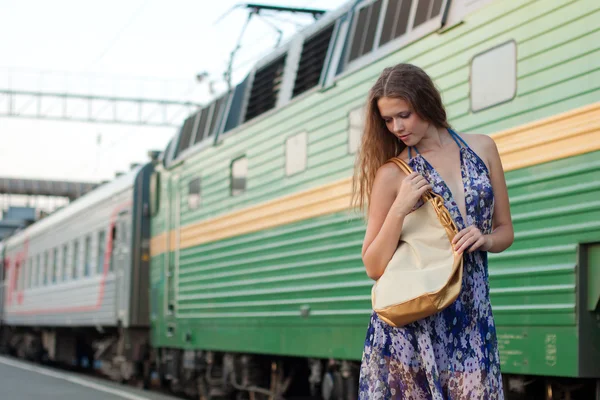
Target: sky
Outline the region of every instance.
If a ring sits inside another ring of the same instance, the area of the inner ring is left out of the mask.
[[[0,0],[0,89],[64,92],[88,95],[102,95],[188,101],[204,104],[212,99],[209,89],[209,81],[218,95],[225,87],[222,76],[248,14],[246,10],[234,7],[242,2],[231,0],[107,0],[100,2],[73,0]],[[127,171],[132,163],[146,163],[148,150],[163,150],[178,128],[72,122],[0,116],[0,177],[98,182],[112,179],[117,171]],[[234,63],[234,80],[242,77],[260,57],[274,48],[278,35],[270,24],[274,24],[284,32],[284,40],[311,22],[312,17],[286,14],[253,19],[249,24]],[[327,9],[336,9],[348,0],[258,0],[251,3]],[[86,116],[88,104],[82,101],[68,100],[66,113],[73,117]],[[20,97],[15,99],[14,108],[23,114],[34,114],[38,106],[28,98]],[[48,115],[61,115],[64,105],[61,101],[45,99],[40,108]],[[184,108],[170,108],[168,118],[180,123],[188,113]],[[119,106],[119,112],[126,118],[136,117],[136,109]],[[0,114],[6,114],[9,104],[7,96],[0,94]],[[195,75],[207,71],[207,79],[199,83]],[[94,103],[94,109],[102,113],[102,104]],[[144,109],[148,116],[156,109]]]

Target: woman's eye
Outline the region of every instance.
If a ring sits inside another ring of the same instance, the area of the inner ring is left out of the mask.
[[[409,117],[410,117],[410,113],[406,113],[408,114],[400,114],[400,118],[405,119]]]

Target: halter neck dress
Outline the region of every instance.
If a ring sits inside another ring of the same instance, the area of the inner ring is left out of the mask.
[[[453,304],[440,312],[400,328],[389,326],[373,313],[368,327],[360,370],[359,400],[390,399],[433,400],[492,399],[504,399],[495,326],[489,296],[487,252],[476,251],[472,253],[464,253],[464,270],[461,292]],[[411,157],[412,149],[408,149],[410,167],[428,180],[434,192],[442,196],[459,230],[474,224],[483,234],[491,233],[494,198],[487,166],[459,135],[449,129],[451,135],[460,149],[460,161],[465,200],[466,213],[463,217],[449,188],[435,169],[415,148],[415,158]]]

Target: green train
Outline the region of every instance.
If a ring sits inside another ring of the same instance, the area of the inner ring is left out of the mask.
[[[489,134],[496,140],[505,167],[515,230],[515,244],[506,252],[490,256],[491,299],[496,322],[507,395],[529,398],[600,398],[600,149],[600,2],[591,0],[507,1],[380,0],[352,2],[322,18],[311,28],[263,60],[235,90],[190,117],[170,145],[154,175],[151,257],[151,337],[166,375],[184,383],[181,374],[204,371],[194,384],[206,397],[259,387],[278,394],[293,386],[308,388],[326,398],[352,399],[370,310],[370,286],[360,256],[365,222],[350,207],[350,179],[360,138],[366,93],[383,68],[403,61],[424,67],[439,88],[452,125],[459,131]]]
[[[139,240],[143,249],[149,248],[149,326],[136,328],[137,342],[148,332],[150,346],[136,359],[142,366],[137,373],[148,376],[153,364],[164,386],[199,399],[356,398],[358,370],[371,309],[370,294],[372,282],[367,278],[360,254],[365,225],[362,215],[350,207],[351,177],[361,137],[366,93],[384,67],[401,62],[415,63],[429,73],[440,90],[451,123],[458,132],[489,134],[495,139],[505,168],[516,239],[510,250],[490,256],[491,298],[497,329],[506,397],[530,399],[600,399],[600,78],[600,2],[594,0],[355,0],[328,14],[260,61],[247,77],[227,93],[188,117],[155,165],[149,180],[149,210],[140,217],[150,219],[150,235]],[[136,367],[128,364],[131,376]]]

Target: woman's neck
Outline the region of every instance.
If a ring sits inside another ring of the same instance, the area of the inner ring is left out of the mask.
[[[425,134],[422,138],[417,145],[420,152],[424,153],[431,152],[436,152],[442,149],[449,143],[453,140],[452,139],[446,128],[439,128],[432,124],[430,124]]]

